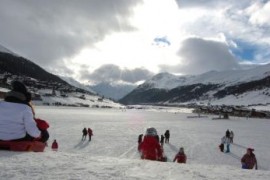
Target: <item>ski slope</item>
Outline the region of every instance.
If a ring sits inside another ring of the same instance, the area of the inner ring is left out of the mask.
[[[0,151],[0,179],[98,179],[102,180],[107,179],[139,180],[140,179],[216,179],[268,179],[270,176],[270,145],[268,141],[270,137],[270,121],[265,119],[255,119],[237,118],[233,117],[229,120],[211,120],[213,116],[209,116],[204,118],[187,118],[187,116],[196,116],[180,109],[130,110],[106,109],[74,108],[60,107],[45,107],[41,106],[36,108],[36,113],[39,118],[46,119],[50,124],[49,132],[51,136],[49,142],[50,146],[54,138],[58,140],[59,146],[59,150],[56,152],[47,147],[44,153]],[[168,162],[159,162],[144,160],[140,160],[137,150],[137,138],[139,134],[143,133],[147,127],[155,127],[158,131],[159,135],[164,133],[168,128],[171,133],[170,144],[164,144],[164,150],[168,158]],[[246,151],[246,147],[254,147],[260,170],[242,170],[240,160],[239,160]],[[231,145],[231,153],[227,154],[219,152],[218,146],[221,138],[227,129],[233,130],[235,135],[235,144]],[[172,161],[180,146],[183,146],[187,155],[187,164],[181,164],[173,163]],[[92,127],[94,135],[91,142],[81,142],[82,130],[85,127]]]

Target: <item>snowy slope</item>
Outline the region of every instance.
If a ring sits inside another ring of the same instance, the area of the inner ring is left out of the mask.
[[[127,94],[131,92],[132,90],[136,88],[136,86],[135,84],[120,82],[115,81],[117,82],[102,82],[95,85],[91,85],[90,87],[95,91],[101,95],[106,96],[104,97],[111,98],[117,100],[123,97]]]
[[[71,77],[60,76],[61,80],[62,79],[71,85],[78,88],[83,89],[90,92],[94,94],[96,94],[96,92],[94,90],[87,86],[82,84]]]
[[[206,84],[222,84],[228,86],[251,81],[262,79],[265,77],[270,76],[270,64],[266,64],[268,65],[264,65],[256,67],[252,69],[244,70],[234,70],[219,72],[215,71],[211,71],[200,75],[192,76],[178,76],[167,73],[162,73],[155,76],[151,79],[147,81],[143,84],[143,86],[147,86],[148,85],[152,88],[166,89],[170,89],[174,88],[178,86],[190,85],[199,83]]]
[[[270,160],[269,143],[265,143],[270,137],[269,127],[270,128],[269,120],[259,119],[231,118],[231,120],[221,120],[215,121],[211,120],[212,117],[196,119],[197,118],[186,118],[193,114],[180,113],[177,108],[173,113],[156,110],[152,111],[136,110],[129,110],[125,111],[117,110],[102,110],[83,108],[63,108],[37,107],[36,112],[38,117],[48,120],[50,127],[49,129],[51,137],[48,144],[51,144],[53,139],[57,139],[59,146],[59,150],[55,152],[46,147],[45,153],[23,153],[0,151],[0,177],[5,180],[14,179],[88,179],[112,180],[115,179],[127,180],[141,180],[158,179],[156,180],[173,179],[208,179],[233,179],[244,180],[248,179],[252,180],[256,179],[265,180],[270,177]],[[164,144],[164,150],[170,162],[157,162],[144,160],[140,160],[137,150],[137,136],[145,131],[145,127],[155,126],[160,134],[164,133],[166,129],[170,129],[171,135],[170,144]],[[254,147],[256,156],[259,163],[259,170],[241,170],[240,159],[245,152],[246,147]],[[234,131],[235,135],[235,143],[231,147],[232,153],[226,154],[219,152],[218,147],[220,139],[228,128]],[[187,164],[178,164],[171,162],[180,145],[184,147],[187,155]],[[81,142],[81,132],[83,127],[92,127],[94,135],[91,142]]]

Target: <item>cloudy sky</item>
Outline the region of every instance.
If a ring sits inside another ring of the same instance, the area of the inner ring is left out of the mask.
[[[12,51],[31,60],[47,70],[56,74],[70,76],[82,82],[92,81],[115,80],[134,83],[150,77],[154,74],[165,71],[177,74],[198,74],[213,70],[239,69],[251,65],[270,63],[270,2],[266,0],[77,0],[0,0],[0,44]]]

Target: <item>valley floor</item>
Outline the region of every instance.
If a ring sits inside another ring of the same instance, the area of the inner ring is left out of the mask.
[[[201,118],[188,118],[188,116],[197,116],[186,111],[181,111],[177,109],[148,111],[144,110],[88,109],[90,108],[37,107],[36,112],[37,116],[48,121],[50,125],[49,131],[51,136],[48,144],[51,145],[53,139],[57,139],[60,149],[56,152],[47,147],[44,153],[22,153],[16,152],[0,151],[0,177],[4,179],[135,179],[237,179],[268,179],[270,176],[270,144],[267,142],[270,137],[270,120],[265,119],[239,118],[233,117],[229,120],[212,120],[212,116]],[[144,160],[140,160],[137,150],[137,138],[139,134],[144,133],[147,127],[155,127],[161,136],[168,128],[171,133],[170,143],[164,145],[164,150],[168,158],[168,162],[157,162]],[[254,147],[260,170],[242,170],[240,160],[245,152],[247,147]],[[227,129],[233,130],[235,135],[235,144],[231,144],[231,153],[226,154],[219,151],[218,147],[221,137],[224,136]],[[183,146],[187,155],[187,164],[181,164],[173,163],[172,161],[180,146]],[[82,130],[85,126],[93,129],[94,136],[91,142],[85,141],[81,142]]]

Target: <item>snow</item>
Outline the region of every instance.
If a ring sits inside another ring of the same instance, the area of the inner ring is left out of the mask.
[[[193,116],[195,114],[185,113],[177,108],[173,108],[165,110],[160,108],[153,110],[147,109],[133,110],[106,109],[76,108],[41,106],[36,107],[37,116],[48,121],[50,125],[49,131],[50,135],[49,145],[51,145],[53,139],[57,139],[60,149],[56,152],[47,147],[44,153],[0,151],[0,179],[98,179],[102,180],[107,179],[127,179],[131,180],[168,179],[237,179],[241,180],[252,179],[269,179],[270,175],[270,144],[266,143],[270,136],[270,121],[265,119],[239,118],[233,117],[229,120],[211,120],[213,116],[209,116],[204,118],[187,118],[187,116]],[[143,133],[147,127],[155,127],[160,135],[169,129],[171,133],[170,144],[164,144],[164,150],[170,162],[159,162],[144,160],[140,160],[137,150],[137,138],[139,134]],[[245,152],[246,147],[253,147],[259,164],[259,170],[241,170],[240,159]],[[231,149],[232,153],[227,154],[219,152],[218,147],[221,138],[227,129],[233,130],[235,134],[235,144],[231,145]],[[171,162],[173,158],[180,146],[183,146],[187,155],[187,164],[179,164]],[[92,127],[94,135],[91,142],[81,142],[82,129],[85,127]]]
[[[172,89],[178,86],[190,85],[199,83],[204,84],[226,84],[226,86],[229,86],[241,83],[246,82],[262,79],[270,75],[270,64],[266,64],[266,65],[257,66],[254,68],[246,70],[232,70],[219,72],[215,71],[211,71],[203,74],[191,76],[182,76],[184,75],[178,76],[167,73],[161,73],[155,76],[151,79],[145,82],[145,84],[151,84],[152,89],[153,88],[168,89]]]

